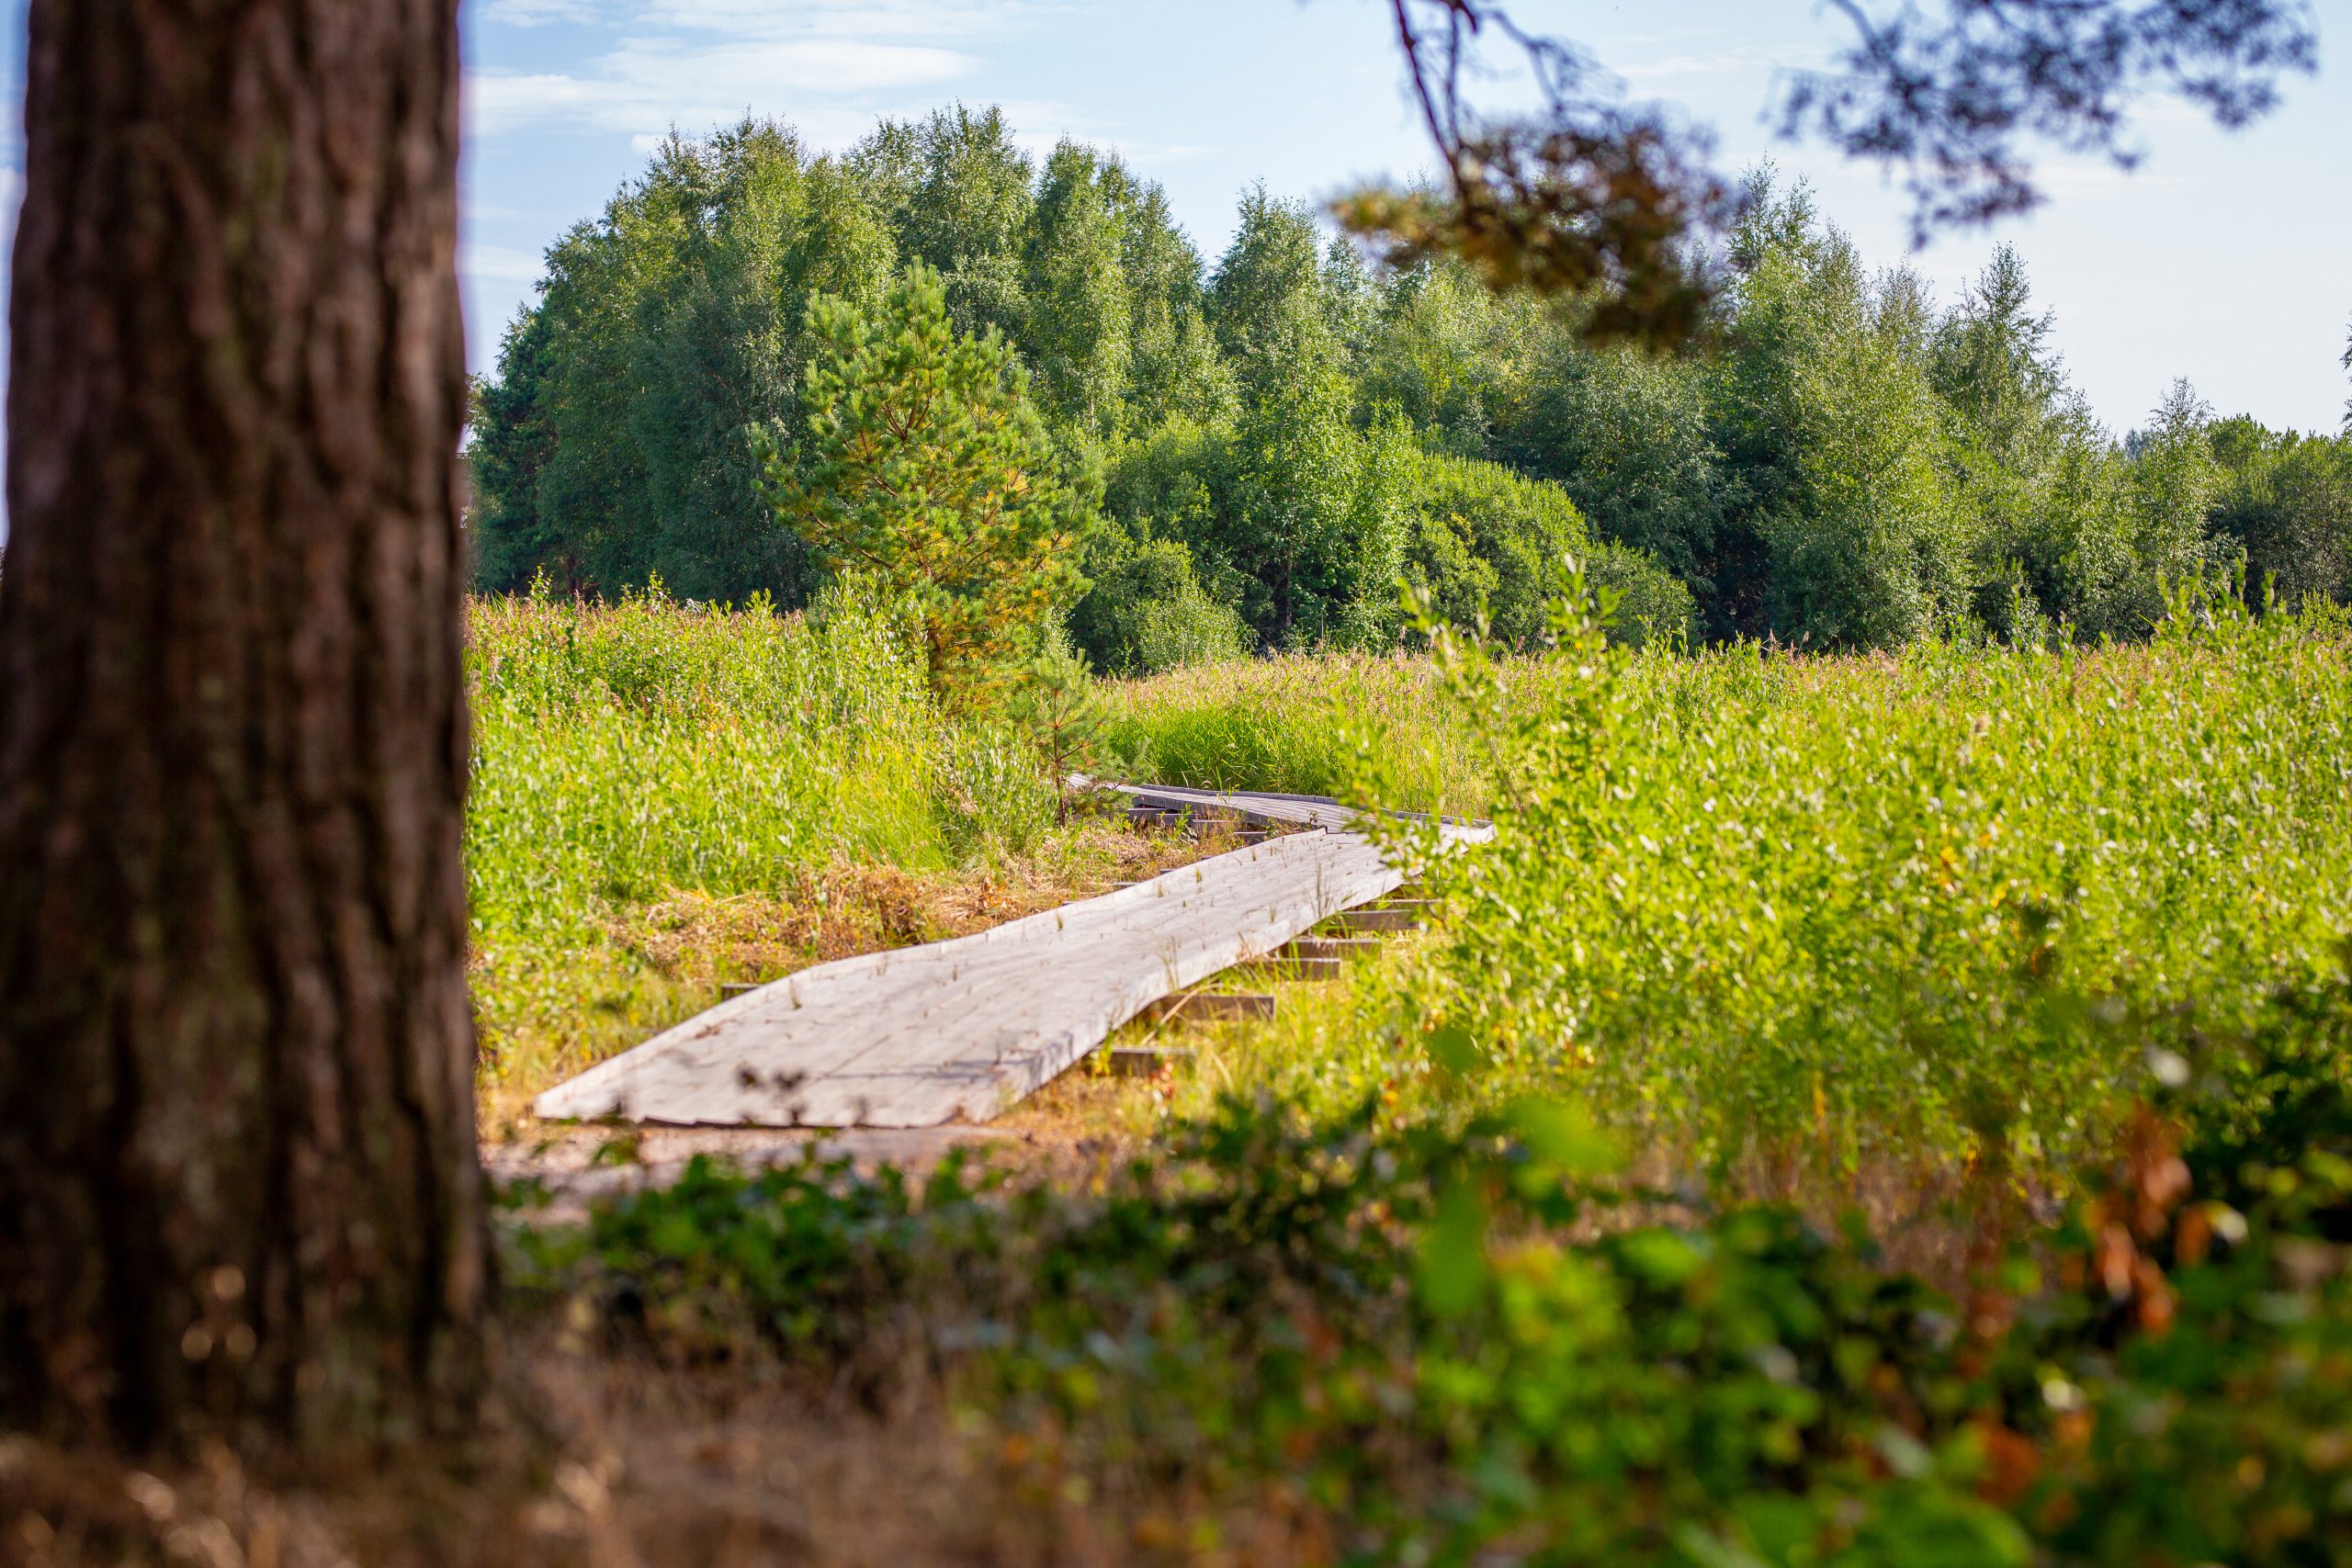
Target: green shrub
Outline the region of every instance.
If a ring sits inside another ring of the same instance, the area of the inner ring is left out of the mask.
[[[1248,637],[1237,609],[1212,599],[1200,583],[1190,553],[1177,541],[1166,538],[1134,541],[1108,532],[1098,545],[1091,589],[1071,612],[1069,623],[1072,638],[1098,669],[1115,675],[1153,675],[1191,664],[1213,663],[1244,657]]]
[[[1596,583],[1619,591],[1623,599],[1611,638],[1638,646],[1651,637],[1668,642],[1694,639],[1696,603],[1679,579],[1645,552],[1626,545],[1593,542],[1577,508],[1560,486],[1487,462],[1425,452],[1415,459],[1414,526],[1407,552],[1406,578],[1428,595],[1437,617],[1453,626],[1473,626],[1483,610],[1493,637],[1510,647],[1532,648],[1545,632],[1545,607],[1566,561],[1579,560]]]
[[[1419,454],[1415,463],[1413,502],[1416,527],[1408,551],[1407,576],[1428,589],[1439,615],[1453,624],[1470,626],[1483,608],[1498,638],[1521,644],[1540,635],[1554,573],[1562,558],[1583,554],[1590,547],[1584,520],[1564,491],[1549,482],[1526,479],[1498,464],[1442,455]]]
[[[1584,570],[1595,587],[1616,594],[1614,618],[1605,634],[1611,642],[1636,648],[1654,646],[1678,649],[1693,646],[1699,637],[1696,602],[1683,583],[1649,554],[1619,544],[1603,544],[1593,549]]]
[[[2245,555],[2246,590],[2257,604],[2267,588],[2290,609],[2311,600],[2352,603],[2352,433],[2338,437],[2274,434],[2243,417],[2224,422],[2214,432],[2222,464],[2221,497],[2211,521],[2222,538]]]

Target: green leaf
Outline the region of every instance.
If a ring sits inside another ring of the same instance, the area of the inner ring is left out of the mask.
[[[1416,1282],[1422,1303],[1434,1315],[1455,1318],[1468,1312],[1481,1297],[1489,1273],[1484,1249],[1488,1216],[1484,1192],[1467,1182],[1456,1182],[1441,1192],[1436,1217],[1423,1239],[1416,1270]]]
[[[1515,1102],[1507,1112],[1507,1120],[1523,1145],[1540,1159],[1568,1175],[1598,1175],[1612,1173],[1623,1166],[1623,1155],[1613,1138],[1595,1123],[1587,1109],[1579,1104],[1547,1099],[1528,1098]]]

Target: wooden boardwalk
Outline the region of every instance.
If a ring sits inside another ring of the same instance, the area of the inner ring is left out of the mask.
[[[1151,788],[1129,791],[1142,808],[1226,813],[1307,828],[1124,888],[959,939],[820,964],[729,1000],[540,1095],[533,1109],[541,1118],[693,1125],[915,1128],[988,1121],[1075,1063],[1147,1006],[1243,961],[1268,954],[1325,919],[1394,891],[1403,878],[1363,837],[1343,830],[1354,813],[1331,802],[1298,797]]]

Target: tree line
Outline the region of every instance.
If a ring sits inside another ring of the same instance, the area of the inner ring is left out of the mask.
[[[673,136],[604,210],[553,246],[541,298],[514,321],[476,408],[474,530],[481,586],[513,592],[544,572],[559,589],[610,595],[655,575],[689,598],[807,603],[824,567],[760,498],[761,454],[804,445],[812,304],[885,312],[893,278],[917,264],[936,271],[957,334],[997,333],[1021,365],[1066,477],[1100,513],[1080,548],[1086,590],[1067,610],[1072,637],[1099,668],[1132,671],[1244,648],[1384,647],[1397,635],[1395,580],[1416,579],[1457,619],[1487,609],[1505,637],[1532,634],[1554,560],[1572,552],[1623,594],[1629,629],[1877,649],[1971,622],[2005,637],[2136,636],[2156,616],[2165,581],[2238,568],[2290,599],[2352,592],[2352,454],[2344,441],[2216,418],[2182,383],[2125,437],[2102,428],[2068,378],[2016,251],[2002,246],[1958,302],[1941,307],[1914,271],[1871,267],[1804,188],[1752,174],[1695,347],[1670,356],[1593,344],[1573,307],[1489,289],[1453,263],[1374,270],[1302,205],[1250,189],[1225,254],[1208,264],[1172,220],[1163,193],[1113,157],[1066,141],[1039,164],[1013,143],[998,111],[958,108],[882,126],[845,154],[812,154],[786,127],[752,119],[698,141]]]

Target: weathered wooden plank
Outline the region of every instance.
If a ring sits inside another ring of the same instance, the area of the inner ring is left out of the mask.
[[[1241,792],[1217,792],[1177,786],[1114,784],[1107,786],[1129,796],[1130,811],[1153,812],[1168,815],[1225,813],[1261,825],[1343,829],[1351,824],[1358,812],[1326,797]]]
[[[1383,944],[1377,937],[1301,937],[1285,945],[1277,956],[1307,959],[1337,960],[1369,956],[1378,952]]]
[[[1276,794],[1249,791],[1214,791],[1160,784],[1098,784],[1082,774],[1074,774],[1069,781],[1078,787],[1102,787],[1128,796],[1131,810],[1173,815],[1185,812],[1227,813],[1262,824],[1347,829],[1362,813],[1328,796]],[[1492,824],[1441,816],[1447,840],[1474,844],[1492,839]],[[1391,815],[1406,819],[1427,820],[1425,813],[1397,812]]]
[[[918,1127],[986,1120],[1065,1069],[1144,1006],[1247,959],[1271,953],[1322,919],[1394,890],[1403,880],[1373,846],[1353,833],[1294,832],[1178,870],[1143,884],[953,941],[823,964],[728,1001],[540,1096],[534,1108],[541,1117],[582,1120],[604,1117],[670,1124]],[[1313,816],[1346,808],[1267,801]],[[1182,791],[1213,806],[1227,797]]]
[[[740,996],[541,1095],[534,1109],[548,1119],[618,1119],[669,1125],[919,1128],[985,1120],[1068,1067],[1144,1007],[1235,964],[1267,957],[1328,918],[1397,891],[1403,881],[1373,844],[1347,829],[1358,813],[1328,798],[1117,784],[1137,809],[1173,823],[1193,814],[1301,829],[1088,900],[958,940],[824,964]],[[1492,835],[1486,825],[1447,823],[1448,839],[1473,843]],[[1337,966],[1318,953],[1288,959],[1295,974]]]
[[[1238,994],[1193,992],[1159,999],[1148,1005],[1139,1016],[1157,1021],[1270,1021],[1277,1015],[1277,1003],[1274,996],[1261,993]]]
[[[1421,921],[1418,913],[1410,909],[1383,908],[1352,908],[1339,915],[1335,922],[1348,931],[1401,931],[1419,929]]]

